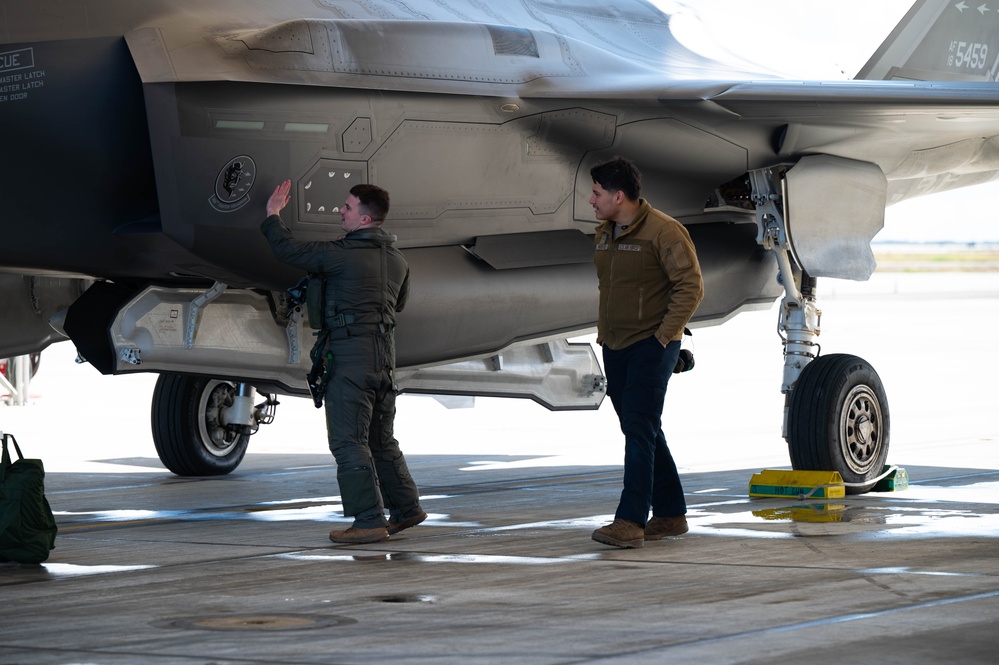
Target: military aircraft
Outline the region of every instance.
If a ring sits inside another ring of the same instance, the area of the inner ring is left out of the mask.
[[[597,408],[604,394],[603,376],[590,346],[565,341],[595,326],[596,303],[589,168],[617,154],[637,161],[649,202],[684,222],[696,243],[707,291],[692,326],[719,325],[742,311],[782,302],[778,323],[784,344],[784,433],[794,468],[838,470],[855,493],[868,489],[884,465],[891,431],[887,399],[878,373],[859,356],[820,353],[817,278],[868,279],[875,266],[869,242],[882,226],[885,207],[907,198],[991,180],[999,176],[999,1],[918,0],[852,82],[783,80],[744,63],[715,61],[686,48],[671,32],[670,15],[641,0],[446,0],[2,0],[0,16],[0,122],[3,126],[0,357],[31,354],[68,337],[84,360],[104,373],[159,372],[152,400],[153,439],[164,466],[181,475],[226,474],[237,467],[255,430],[274,419],[278,395],[304,395],[313,333],[289,288],[302,276],[273,258],[259,230],[265,202],[276,183],[291,177],[294,197],[283,215],[299,239],[322,240],[339,236],[339,206],[352,184],[371,181],[391,191],[393,204],[388,225],[412,265],[413,295],[397,326],[399,385],[412,393],[526,396],[554,409]]]

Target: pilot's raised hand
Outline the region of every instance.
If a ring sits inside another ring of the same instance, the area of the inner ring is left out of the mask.
[[[267,202],[266,207],[267,216],[278,215],[283,208],[290,202],[290,196],[291,180],[285,180],[277,186]]]

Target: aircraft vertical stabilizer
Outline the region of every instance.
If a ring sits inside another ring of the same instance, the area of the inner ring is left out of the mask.
[[[856,80],[898,80],[995,82],[999,73],[999,4],[959,0],[918,0],[856,76]]]

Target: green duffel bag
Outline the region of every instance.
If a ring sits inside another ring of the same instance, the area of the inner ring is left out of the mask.
[[[10,434],[2,434],[2,460],[0,464],[0,561],[14,561],[22,563],[40,563],[46,560],[54,546],[57,529],[52,511],[44,493],[44,469],[41,459],[25,459],[15,439]],[[19,459],[13,463],[8,446],[8,441],[13,444]]]

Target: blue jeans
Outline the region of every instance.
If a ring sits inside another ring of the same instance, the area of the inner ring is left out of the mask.
[[[665,347],[653,336],[616,351],[603,346],[603,357],[607,383],[607,392],[618,416],[625,439],[624,486],[615,517],[645,526],[651,508],[654,517],[674,517],[686,514],[685,499],[676,466],[668,448],[661,424],[661,419],[667,385],[677,361],[680,349],[680,341],[672,341]]]

